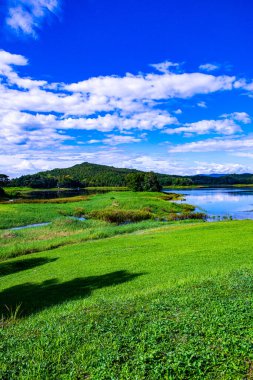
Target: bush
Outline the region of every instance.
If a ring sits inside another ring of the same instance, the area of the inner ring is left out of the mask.
[[[191,219],[200,220],[206,220],[207,216],[205,213],[199,212],[187,212],[183,213],[171,213],[169,216],[168,220],[172,221],[183,220]]]
[[[106,210],[102,210],[92,211],[89,215],[90,217],[106,221],[107,222],[119,224],[125,223],[136,222],[144,220],[151,219],[153,215],[149,211],[141,210],[136,210],[108,209],[104,209]]]
[[[75,208],[73,212],[73,216],[78,217],[83,217],[85,214],[85,209],[81,207],[76,207],[78,208]]]

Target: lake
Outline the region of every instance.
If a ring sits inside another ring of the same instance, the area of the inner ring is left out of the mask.
[[[164,192],[171,192],[183,194],[185,199],[186,200],[182,201],[196,206],[198,210],[196,211],[205,211],[210,219],[217,219],[227,217],[231,217],[234,219],[253,219],[253,187],[248,188],[210,188],[188,189],[165,189]]]

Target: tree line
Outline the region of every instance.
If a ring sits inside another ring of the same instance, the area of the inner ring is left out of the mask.
[[[241,184],[253,184],[253,174],[232,174],[216,176],[199,175],[191,176],[182,176],[162,174],[150,172],[149,173],[133,169],[117,168],[109,166],[85,163],[64,169],[54,169],[49,171],[41,172],[31,175],[26,175],[16,178],[10,180],[6,174],[0,174],[0,188],[9,186],[16,187],[25,187],[49,189],[50,188],[72,188],[98,186],[119,187],[126,186],[133,190],[140,191],[151,189],[157,190],[167,186],[191,186],[198,185],[215,186]]]

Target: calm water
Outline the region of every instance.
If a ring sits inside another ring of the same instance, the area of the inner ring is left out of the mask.
[[[234,219],[253,219],[253,187],[251,188],[216,188],[194,189],[185,189],[181,190],[175,189],[165,190],[165,192],[173,192],[182,194],[186,197],[184,202],[197,206],[198,209],[205,211],[210,218],[214,217],[216,218],[231,217]]]

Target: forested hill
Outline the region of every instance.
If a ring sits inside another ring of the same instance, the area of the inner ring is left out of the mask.
[[[13,186],[30,186],[36,188],[50,188],[58,186],[63,187],[105,186],[127,186],[129,177],[129,174],[140,175],[146,173],[144,172],[133,169],[117,168],[110,166],[101,165],[84,162],[84,163],[63,169],[55,169],[48,171],[41,172],[31,175],[27,175],[11,180],[10,185]],[[156,173],[159,183],[163,186],[207,185],[211,186],[220,185],[245,184],[253,184],[253,174],[233,174],[216,177],[214,176],[201,175],[191,176],[181,176],[162,174]]]
[[[64,187],[79,186],[127,186],[127,176],[130,174],[144,174],[145,172],[133,169],[121,168],[117,168],[110,166],[101,165],[85,162],[68,168],[62,169],[57,168],[49,171],[41,172],[31,175],[27,175],[16,178],[11,181],[11,186],[22,186],[41,187],[48,188],[58,186]],[[162,185],[170,185],[177,178],[181,178],[181,177],[159,174],[157,174],[159,181]]]
[[[74,179],[79,181],[87,186],[125,186],[126,184],[125,177],[130,173],[136,173],[139,171],[130,169],[120,168],[115,168],[111,166],[101,165],[86,162],[64,169],[54,169],[50,171],[38,173],[44,175],[59,178],[66,176],[70,176]]]

